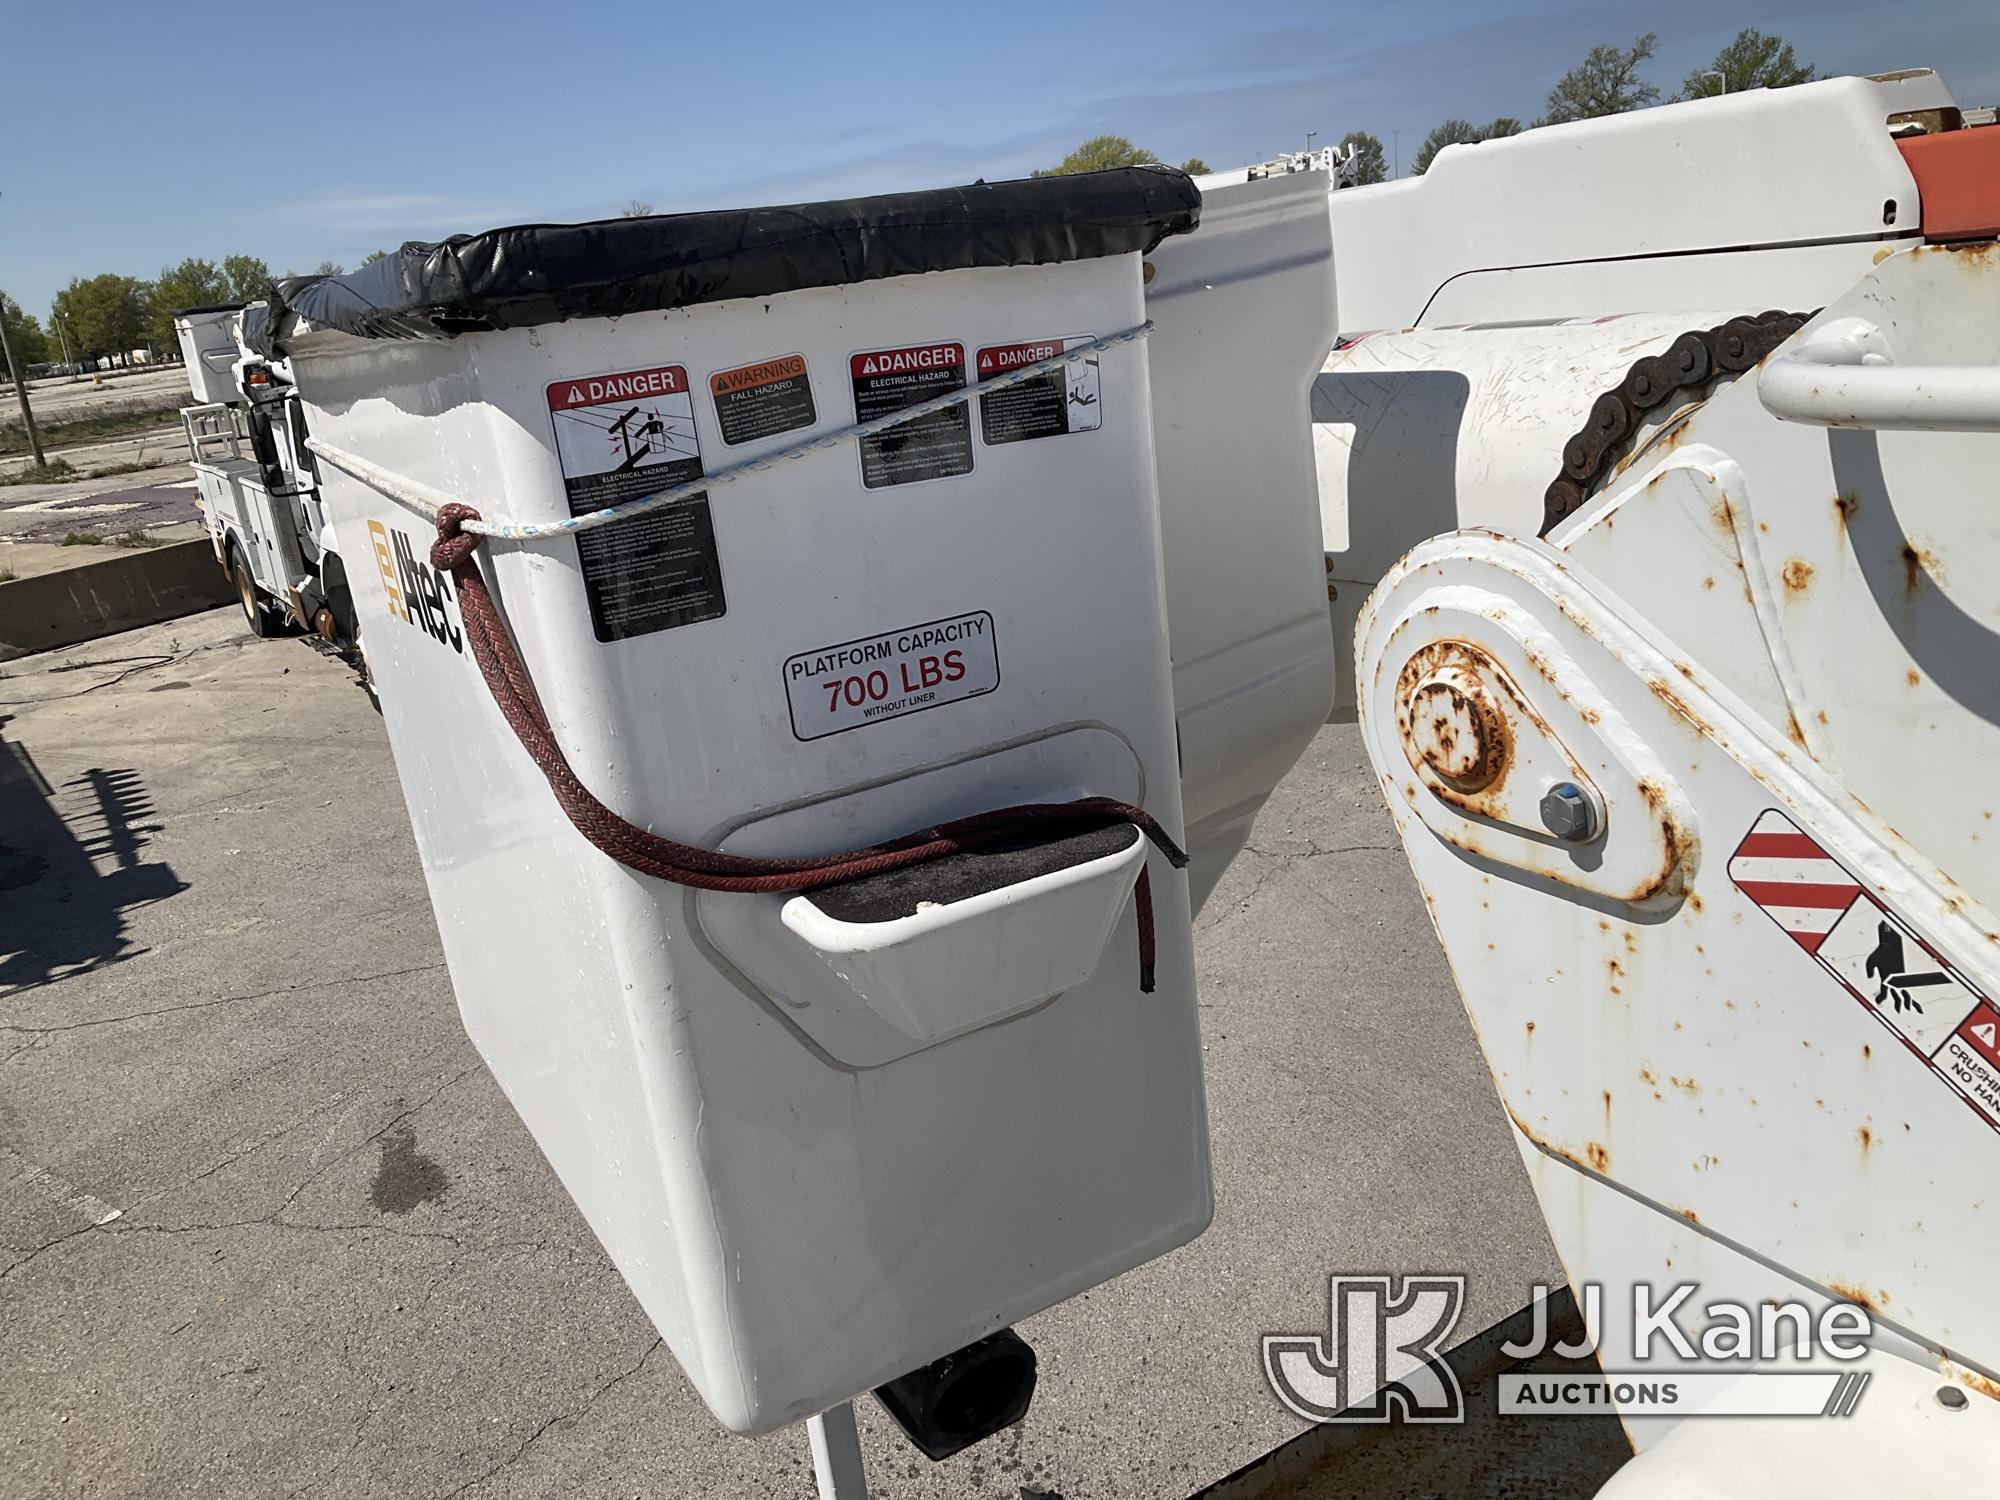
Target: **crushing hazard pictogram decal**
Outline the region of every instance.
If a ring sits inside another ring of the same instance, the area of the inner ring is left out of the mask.
[[[1815,841],[1781,812],[1766,810],[1728,861],[1730,880],[1879,1021],[1949,1085],[1989,1124],[2000,1130],[2000,1009],[1974,988]]]

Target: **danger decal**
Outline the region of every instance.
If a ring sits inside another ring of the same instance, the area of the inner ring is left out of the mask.
[[[1096,430],[1102,425],[1100,360],[1092,355],[980,397],[981,437],[986,444],[995,445]],[[1092,340],[1090,334],[984,347],[975,352],[975,376],[981,382],[1057,357]]]
[[[818,420],[804,356],[793,354],[714,373],[708,379],[722,441],[731,446],[812,426]]]
[[[684,367],[672,365],[558,381],[548,386],[546,395],[570,512],[578,516],[652,495],[704,476],[689,381]],[[596,638],[607,643],[723,616],[727,608],[708,497],[700,492],[651,514],[579,534],[577,547]]]
[[[984,611],[974,611],[799,653],[785,660],[782,669],[795,738],[806,741],[994,692],[1001,677],[992,615]]]
[[[1777,810],[1764,812],[1728,862],[1731,881],[1888,1029],[1959,1093],[1988,1124],[2000,1129],[2000,1012],[1811,838]]]
[[[850,376],[856,422],[867,422],[967,387],[964,345],[951,342],[861,352],[850,358]],[[961,403],[913,420],[880,434],[859,439],[864,486],[877,488],[967,474],[973,470],[973,450],[969,410]]]

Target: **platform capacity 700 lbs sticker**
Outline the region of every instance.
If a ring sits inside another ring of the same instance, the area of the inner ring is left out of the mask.
[[[802,652],[787,659],[782,667],[794,735],[803,742],[989,693],[999,685],[999,666],[992,615],[984,611],[974,611]]]
[[[1877,1019],[1959,1094],[1989,1124],[2000,1130],[2000,1009],[1974,988],[1813,839],[1779,811],[1764,811],[1729,861],[1730,880]]]

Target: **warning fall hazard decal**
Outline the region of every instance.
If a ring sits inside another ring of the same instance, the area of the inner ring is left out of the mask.
[[[1809,836],[1778,811],[1764,812],[1729,861],[1728,872],[1735,885],[1989,1123],[2000,1130],[2000,1009],[1969,985],[1904,922],[1895,916]]]

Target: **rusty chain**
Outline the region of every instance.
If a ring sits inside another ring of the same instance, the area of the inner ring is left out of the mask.
[[[1713,328],[1683,332],[1661,353],[1640,358],[1628,370],[1618,386],[1596,398],[1582,428],[1562,446],[1562,469],[1545,491],[1541,537],[1582,506],[1609,473],[1644,416],[1684,393],[1700,392],[1714,382],[1731,379],[1753,368],[1815,315],[1777,310],[1734,318]]]

